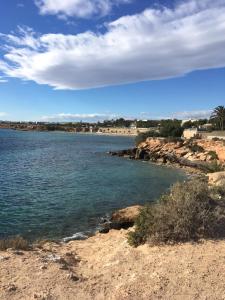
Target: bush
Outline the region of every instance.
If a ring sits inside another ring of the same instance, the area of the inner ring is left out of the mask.
[[[214,151],[210,151],[209,150],[208,155],[212,157],[210,158],[213,160],[218,160],[219,159],[217,153]]]
[[[12,248],[16,250],[28,250],[30,249],[30,245],[29,245],[28,241],[23,238],[19,236],[15,236],[17,237],[6,239],[0,240],[0,250],[2,251],[6,250],[10,248]]]
[[[224,171],[224,166],[217,162],[217,160],[213,160],[212,162],[208,163],[205,165],[206,169],[209,173],[219,172]]]
[[[181,121],[177,120],[162,120],[161,122],[160,131],[159,135],[162,137],[181,137],[183,133],[183,129],[184,130],[181,126]]]
[[[197,179],[182,183],[178,183],[173,186],[168,194],[163,195],[158,202],[148,205],[142,209],[139,217],[136,222],[135,232],[129,233],[128,238],[129,243],[134,246],[137,246],[146,242],[150,242],[151,244],[172,243],[192,241],[196,241],[202,238],[214,238],[225,237],[225,199],[224,192],[218,196],[219,191],[211,190],[205,181]]]
[[[200,152],[200,153],[204,152],[204,148],[195,143],[193,144],[188,145],[188,147],[192,152],[197,153],[195,152]]]

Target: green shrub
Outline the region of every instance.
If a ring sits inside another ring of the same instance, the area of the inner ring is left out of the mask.
[[[146,206],[142,209],[139,217],[136,222],[135,231],[129,233],[128,240],[131,245],[136,246],[148,242],[152,244],[171,243],[194,241],[204,238],[212,238],[225,237],[225,197],[222,193],[216,197],[219,191],[214,191],[209,189],[207,182],[195,179],[184,183],[178,183],[173,186],[168,194],[163,195],[158,202]]]
[[[214,151],[210,151],[209,150],[208,155],[212,157],[210,158],[213,160],[218,160],[219,159],[217,153]]]
[[[17,236],[13,238],[9,238],[0,240],[0,250],[2,251],[6,250],[10,248],[12,248],[16,250],[29,250],[30,248],[29,242],[23,238],[19,236]]]
[[[159,135],[162,137],[181,137],[183,133],[183,129],[184,130],[181,126],[181,121],[177,120],[162,120],[161,122],[160,131]]]
[[[197,153],[195,152],[200,152],[200,153],[204,152],[204,148],[195,143],[193,144],[189,144],[188,147],[192,152]]]
[[[205,166],[209,173],[219,172],[224,171],[224,166],[217,162],[217,160],[214,160],[210,162],[205,165]]]

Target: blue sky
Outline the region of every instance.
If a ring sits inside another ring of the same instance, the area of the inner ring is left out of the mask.
[[[209,116],[212,107],[225,104],[225,0],[201,0],[179,1],[123,0],[11,0],[0,4],[0,120],[33,120],[66,121],[88,120],[92,121],[120,117],[148,119],[174,117],[185,119]]]

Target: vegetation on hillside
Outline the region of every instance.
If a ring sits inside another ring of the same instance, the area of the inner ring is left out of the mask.
[[[182,126],[184,129],[193,128],[191,127],[195,127],[199,128],[197,127],[202,126],[210,122],[209,121],[208,119],[198,119],[200,120],[192,121],[190,120],[185,122]]]
[[[211,116],[211,121],[219,128],[217,129],[224,130],[225,126],[225,107],[223,106],[219,106],[215,108]]]
[[[30,249],[30,245],[29,242],[22,237],[18,236],[10,238],[8,238],[0,240],[0,251],[3,251],[8,249],[11,248],[15,250],[28,250]]]
[[[204,238],[225,238],[225,187],[215,188],[210,188],[206,182],[200,179],[196,179],[187,182],[174,184],[168,194],[164,194],[156,203],[146,205],[141,211],[140,215],[136,222],[135,231],[129,233],[128,240],[131,245],[136,246],[148,242],[152,244],[171,243],[194,241]]]
[[[136,145],[137,145],[144,141],[149,137],[155,137],[174,138],[179,138],[182,136],[184,128],[181,125],[181,121],[179,120],[172,120],[168,119],[170,120],[162,120],[160,124],[160,128],[158,131],[152,130],[149,131],[145,133],[141,133],[136,137],[135,141]]]

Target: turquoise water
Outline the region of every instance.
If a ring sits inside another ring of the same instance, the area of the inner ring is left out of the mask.
[[[135,140],[131,137],[122,137],[74,134],[55,132],[51,133],[39,132],[23,132],[7,130],[0,130],[0,237],[9,236],[19,234],[31,239],[42,238],[61,238],[72,235],[78,232],[93,232],[98,225],[100,218],[116,209],[135,204],[152,201],[168,188],[172,183],[185,177],[182,172],[153,165],[149,163],[110,156],[106,152],[110,150],[118,150],[133,147]]]

